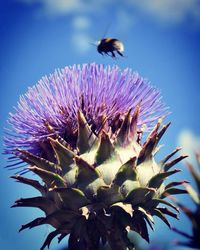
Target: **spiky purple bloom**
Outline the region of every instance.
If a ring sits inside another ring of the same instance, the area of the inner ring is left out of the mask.
[[[40,177],[41,182],[18,175],[12,176],[16,181],[31,186],[40,192],[40,196],[18,199],[12,207],[31,207],[40,208],[45,215],[21,226],[20,231],[46,224],[53,226],[55,230],[48,235],[41,248],[42,250],[49,246],[53,238],[59,235],[59,241],[69,234],[68,248],[74,250],[76,245],[84,246],[84,250],[98,250],[100,242],[109,245],[111,250],[134,249],[134,243],[130,241],[128,234],[130,230],[139,233],[143,239],[149,242],[147,223],[153,229],[154,220],[152,216],[157,216],[170,227],[170,223],[165,216],[177,217],[177,208],[172,204],[164,200],[168,194],[183,194],[187,191],[175,187],[184,183],[184,181],[171,182],[165,186],[164,181],[167,177],[177,173],[178,169],[170,170],[174,165],[187,156],[183,156],[170,160],[180,149],[176,149],[157,164],[154,157],[159,148],[158,143],[171,123],[161,126],[162,119],[168,112],[161,99],[160,92],[137,74],[128,69],[121,70],[117,67],[107,67],[93,63],[80,66],[67,67],[41,79],[37,85],[29,89],[25,95],[20,98],[15,114],[10,114],[9,122],[13,126],[5,141],[7,146],[6,153],[13,154],[11,160],[19,159],[27,165],[24,171],[31,171]],[[152,128],[148,136],[144,139],[143,135],[144,127]]]
[[[21,96],[16,109],[15,113],[10,113],[9,123],[11,124],[12,128],[5,139],[6,147],[7,145],[6,153],[10,154],[15,153],[17,148],[26,149],[35,154],[41,154],[44,149],[47,138],[51,133],[48,128],[47,123],[61,136],[68,141],[71,136],[75,136],[77,128],[77,111],[81,109],[84,113],[89,124],[91,124],[93,129],[97,132],[102,121],[101,119],[103,115],[109,118],[110,125],[118,114],[124,114],[128,109],[132,108],[133,113],[137,105],[141,107],[139,117],[138,126],[145,123],[148,129],[152,127],[159,117],[163,117],[168,113],[165,105],[161,100],[160,92],[149,84],[148,80],[144,79],[130,69],[121,70],[116,66],[111,67],[92,63],[93,64],[75,65],[56,70],[52,75],[43,77],[35,86],[28,89],[27,93]]]

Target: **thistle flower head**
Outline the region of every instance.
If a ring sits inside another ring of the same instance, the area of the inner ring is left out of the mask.
[[[117,67],[105,67],[101,65],[91,64],[89,65],[67,67],[62,70],[57,70],[54,74],[44,78],[35,86],[29,89],[25,95],[21,97],[15,114],[11,114],[9,121],[12,126],[12,130],[5,140],[7,146],[6,153],[12,153],[16,157],[29,164],[28,170],[33,172],[41,178],[42,182],[26,178],[21,175],[11,176],[17,181],[31,186],[40,192],[41,196],[18,199],[12,207],[34,207],[39,208],[44,212],[44,216],[37,218],[21,227],[20,231],[45,224],[49,224],[55,228],[46,238],[41,250],[50,245],[53,238],[59,235],[59,241],[69,234],[69,249],[73,250],[77,244],[83,245],[86,250],[98,250],[100,242],[109,246],[111,250],[135,249],[127,234],[130,230],[135,231],[141,235],[145,240],[149,241],[147,223],[152,230],[154,223],[153,215],[158,217],[170,228],[170,224],[166,216],[177,218],[177,208],[169,202],[164,200],[167,195],[174,194],[183,194],[187,191],[176,187],[184,182],[172,182],[165,186],[164,179],[180,171],[171,167],[186,157],[182,156],[169,161],[180,149],[175,150],[158,163],[154,160],[154,156],[159,149],[158,143],[170,124],[161,127],[161,118],[167,114],[167,110],[161,99],[160,93],[137,74],[128,69],[122,71]],[[142,140],[144,125],[151,131],[145,140]],[[164,203],[164,208],[158,205]]]
[[[80,66],[65,67],[65,69],[57,70],[48,77],[43,77],[35,86],[31,87],[25,95],[21,96],[15,113],[10,113],[9,123],[11,124],[12,128],[5,140],[7,147],[6,153],[17,153],[16,148],[27,149],[33,153],[43,155],[45,150],[47,138],[51,135],[53,131],[62,137],[73,146],[77,133],[77,111],[81,109],[93,131],[97,132],[101,129],[103,117],[107,117],[107,125],[113,129],[115,120],[120,114],[121,118],[130,108],[132,115],[137,106],[140,105],[139,117],[137,125],[139,129],[143,123],[149,130],[157,122],[158,118],[166,116],[168,112],[166,107],[162,101],[160,93],[157,89],[151,86],[148,81],[139,76],[138,73],[133,73],[130,69],[120,70],[117,66],[107,67],[93,63]],[[53,128],[52,132],[49,127]]]

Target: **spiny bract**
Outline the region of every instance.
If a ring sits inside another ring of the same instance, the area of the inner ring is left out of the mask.
[[[29,164],[28,170],[34,172],[42,179],[42,183],[19,175],[13,176],[17,181],[34,187],[42,194],[38,197],[28,198],[22,198],[16,201],[13,207],[37,207],[44,211],[44,217],[36,218],[31,222],[22,226],[20,230],[46,224],[51,225],[56,229],[48,235],[41,249],[49,246],[53,238],[59,235],[59,241],[69,234],[68,248],[73,250],[78,243],[83,244],[85,248],[91,250],[98,249],[100,242],[108,245],[112,249],[118,250],[133,249],[135,245],[128,239],[128,232],[132,230],[140,234],[145,240],[149,241],[147,224],[153,229],[154,220],[152,216],[157,216],[170,227],[166,215],[176,218],[178,209],[172,204],[164,199],[167,195],[186,193],[184,189],[177,188],[183,181],[170,183],[165,186],[162,182],[169,176],[180,171],[176,169],[170,170],[173,166],[184,158],[184,156],[168,161],[179,151],[179,147],[163,159],[160,163],[156,163],[154,156],[158,149],[158,144],[169,124],[161,127],[162,117],[168,113],[161,100],[159,92],[136,74],[128,70],[120,71],[117,67],[107,68],[102,65],[91,64],[81,67],[68,67],[41,81],[34,87],[30,89],[26,95],[21,97],[16,114],[11,114],[10,122],[17,133],[13,136],[9,134],[5,140],[7,146],[6,153],[12,153],[16,157]],[[142,141],[144,126],[152,129],[146,140]],[[152,126],[157,119],[157,124]]]
[[[188,193],[193,201],[195,205],[195,208],[193,212],[188,206],[184,205],[177,201],[177,205],[181,208],[190,221],[191,223],[192,228],[192,232],[190,235],[182,231],[175,228],[173,230],[177,232],[183,236],[188,240],[183,242],[178,241],[177,244],[180,245],[185,246],[196,249],[200,249],[200,236],[199,238],[200,232],[200,224],[199,226],[200,218],[200,175],[199,171],[195,170],[195,169],[189,162],[187,165],[190,172],[195,182],[197,187],[197,192],[190,184],[186,183],[184,184]],[[196,153],[196,157],[198,164],[199,170],[200,168],[200,153]]]

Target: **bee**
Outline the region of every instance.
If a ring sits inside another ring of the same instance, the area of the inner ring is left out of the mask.
[[[123,57],[124,47],[123,43],[119,40],[115,38],[103,38],[97,42],[97,49],[98,53],[102,54],[103,55],[105,54],[110,56],[114,58],[116,58],[116,56],[115,52],[116,52],[121,56]],[[110,52],[111,54],[111,55],[109,54]]]

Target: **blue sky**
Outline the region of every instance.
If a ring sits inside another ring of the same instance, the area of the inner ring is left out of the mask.
[[[173,121],[171,126],[162,141],[165,146],[160,155],[161,156],[171,151],[178,145],[182,145],[184,152],[190,152],[194,148],[200,147],[200,118],[198,109],[200,105],[200,76],[199,72],[200,64],[200,5],[198,0],[127,0],[123,1],[105,0],[100,1],[64,0],[10,0],[1,2],[0,7],[0,100],[1,107],[0,132],[1,141],[3,137],[3,128],[7,125],[6,121],[9,113],[17,103],[19,96],[23,94],[43,76],[52,73],[54,69],[68,65],[93,62],[106,64],[116,64],[123,68],[131,68],[150,81],[161,90],[164,100],[172,113],[165,121]],[[3,249],[38,249],[48,232],[49,228],[44,226],[40,229],[18,233],[17,231],[21,224],[26,223],[37,215],[38,211],[31,209],[9,209],[15,199],[22,196],[34,196],[33,190],[18,184],[7,177],[15,173],[2,168],[6,165],[6,156],[1,156],[1,211],[0,216],[3,223],[0,230],[0,243]],[[125,45],[125,57],[114,60],[109,57],[103,57],[97,53],[96,48],[90,44],[102,38],[104,35],[119,38]],[[158,224],[155,233],[151,235],[152,241],[164,233],[172,239],[179,237],[169,232],[165,226]],[[184,173],[178,174],[176,178],[190,178],[183,164],[178,164]],[[181,220],[178,224],[171,221],[180,228],[186,226],[187,222],[181,214]],[[56,249],[56,242],[52,245],[52,249]],[[181,200],[186,201],[182,195]],[[1,152],[3,147],[1,142]]]

